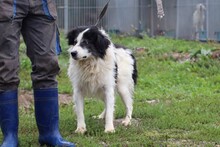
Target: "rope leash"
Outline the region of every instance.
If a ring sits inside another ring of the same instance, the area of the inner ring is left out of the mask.
[[[162,0],[156,0],[157,8],[157,12],[158,18],[162,19],[165,15],[163,8],[163,5]],[[97,20],[94,26],[97,26],[105,14],[108,7],[108,5],[110,1],[111,0],[107,0],[109,1],[106,3],[99,16],[97,19]]]
[[[98,18],[96,23],[95,24],[96,27],[98,25],[100,21],[103,17],[105,14],[108,7],[108,5],[110,1],[111,0],[108,0],[108,1],[102,10]]]

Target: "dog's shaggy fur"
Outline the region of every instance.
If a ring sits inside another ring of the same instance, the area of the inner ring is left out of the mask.
[[[67,37],[70,46],[69,50],[70,56],[70,62],[68,70],[68,74],[73,86],[74,94],[73,96],[77,118],[77,126],[76,133],[83,133],[86,131],[86,127],[84,115],[84,97],[98,97],[103,100],[105,104],[105,108],[103,112],[97,118],[105,118],[105,132],[114,132],[113,117],[115,101],[115,90],[117,89],[120,96],[121,96],[126,108],[126,115],[122,123],[126,126],[130,125],[132,116],[133,104],[133,99],[132,99],[134,88],[137,78],[136,61],[130,50],[118,45],[113,44],[108,36],[105,31],[94,26],[90,27],[80,27],[76,28],[69,32]]]

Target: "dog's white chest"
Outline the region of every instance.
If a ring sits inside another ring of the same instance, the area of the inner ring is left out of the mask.
[[[108,64],[100,62],[96,62],[92,61],[94,62],[85,62],[81,64],[76,63],[71,65],[69,69],[69,74],[75,87],[80,87],[82,92],[85,94],[83,95],[92,96],[102,96],[104,91],[103,89],[107,86],[114,86],[115,84],[114,72],[113,64],[108,65]]]

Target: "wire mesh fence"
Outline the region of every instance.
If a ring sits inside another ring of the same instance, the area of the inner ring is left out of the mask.
[[[133,34],[139,32],[145,32],[151,36],[161,35],[174,38],[189,39],[196,39],[215,40],[220,41],[220,0],[163,0],[163,8],[166,16],[161,19],[157,17],[157,6],[155,0],[111,0],[109,7],[106,14],[100,24],[104,29],[111,32],[120,33]],[[58,12],[58,23],[60,28],[66,32],[72,28],[78,26],[90,25],[94,25],[100,12],[108,0],[56,0],[57,4]],[[193,17],[198,9],[198,4],[202,4],[204,7],[203,12],[201,17],[198,16],[197,18],[199,22],[197,28],[195,27],[195,17]]]

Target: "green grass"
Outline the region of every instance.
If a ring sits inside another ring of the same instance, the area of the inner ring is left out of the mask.
[[[114,147],[155,146],[209,146],[220,145],[220,112],[219,108],[220,102],[220,60],[216,59],[211,59],[209,55],[202,54],[196,54],[202,50],[212,51],[220,48],[220,44],[211,42],[205,43],[190,41],[168,39],[163,37],[151,38],[145,36],[143,40],[132,37],[117,36],[112,35],[113,41],[133,49],[136,57],[139,76],[134,96],[134,108],[133,117],[135,123],[129,127],[124,127],[121,125],[116,125],[116,134],[104,134],[104,121],[93,119],[92,116],[97,115],[102,111],[103,105],[101,101],[88,99],[85,102],[85,113],[87,128],[88,132],[84,135],[79,135],[74,133],[76,126],[76,117],[73,111],[72,104],[60,106],[60,130],[65,139],[75,142],[79,147],[97,147],[110,146]],[[36,128],[33,107],[28,110],[20,109],[19,139],[21,146],[38,146],[37,137],[38,133]],[[72,89],[67,74],[68,61],[67,46],[65,39],[62,34],[61,40],[61,44],[63,48],[63,53],[59,58],[61,68],[61,72],[58,77],[60,93],[65,93],[72,94]],[[25,54],[25,47],[22,43],[20,51],[21,55],[21,80],[20,89],[31,90],[31,83],[29,75],[31,71],[30,63]],[[194,55],[197,57],[195,61],[190,61],[180,62],[172,57],[165,56],[174,53],[178,53]],[[124,115],[125,111],[121,101],[117,98],[115,117],[121,119]],[[145,48],[143,52],[138,52],[134,49],[141,47]],[[157,100],[157,103],[153,104],[146,103],[150,100]]]

